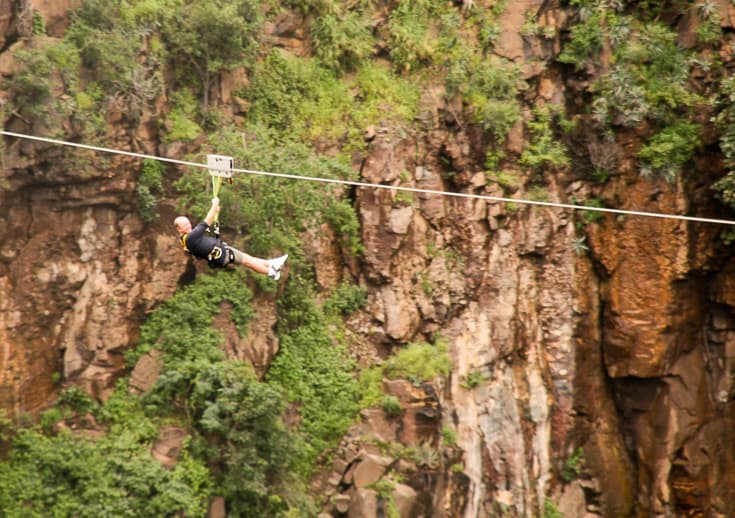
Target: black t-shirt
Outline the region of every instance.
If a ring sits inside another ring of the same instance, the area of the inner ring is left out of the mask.
[[[214,246],[218,244],[219,240],[206,234],[209,227],[204,221],[197,224],[186,236],[186,248],[195,256],[203,259],[207,259]]]

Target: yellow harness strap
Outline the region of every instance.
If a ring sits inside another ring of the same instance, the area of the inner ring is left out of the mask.
[[[182,247],[185,251],[190,253],[190,251],[187,246],[186,242],[187,240],[188,234],[182,234],[184,235],[180,236],[179,241]]]

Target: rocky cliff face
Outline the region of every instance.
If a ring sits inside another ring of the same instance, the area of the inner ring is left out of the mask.
[[[369,304],[349,321],[357,358],[369,362],[400,344],[440,335],[446,340],[453,367],[446,384],[419,388],[397,382],[385,388],[408,409],[399,420],[370,409],[342,443],[331,471],[315,482],[315,489],[332,497],[324,512],[361,517],[378,512],[379,500],[370,485],[392,472],[404,478],[393,490],[402,516],[539,516],[549,497],[566,516],[727,516],[735,509],[733,384],[735,343],[735,261],[719,242],[720,227],[660,219],[607,217],[586,227],[589,251],[576,254],[577,218],[567,211],[547,208],[514,208],[504,204],[425,195],[406,200],[392,192],[358,188],[355,199],[365,251],[358,264],[344,265],[329,240],[314,241],[315,252],[326,258],[316,276],[326,285],[336,283],[344,269],[369,289]],[[168,226],[175,201],[163,201],[161,222],[144,227],[133,207],[135,163],[129,158],[71,165],[63,149],[6,138],[0,184],[0,406],[16,415],[38,412],[54,400],[60,381],[81,385],[103,399],[124,370],[121,351],[135,345],[142,318],[194,272],[175,247]],[[485,138],[480,128],[452,123],[450,106],[441,99],[424,99],[423,131],[407,135],[381,129],[360,161],[362,181],[499,195],[499,188],[487,183],[483,170]],[[709,213],[714,198],[702,178],[718,178],[722,166],[704,156],[695,163],[700,178],[673,183],[639,178],[631,164],[632,148],[617,146],[618,172],[597,194],[616,207],[670,213]],[[526,96],[536,104],[572,98],[577,91],[557,73],[533,65],[558,50],[558,40],[532,45],[518,35],[527,10],[539,11],[543,24],[564,24],[565,13],[535,0],[513,3],[503,16],[498,53],[521,64],[533,88]],[[409,466],[368,441],[437,444],[443,425],[456,429],[456,443],[440,458]],[[139,132],[139,126],[110,125],[110,142],[118,148],[162,153],[153,132]],[[543,175],[549,199],[563,201],[592,189],[568,170]],[[264,369],[277,344],[231,344]],[[12,129],[42,135],[45,128],[15,119]],[[511,134],[508,150],[523,148],[521,124]],[[720,1],[723,23],[730,29],[732,5]],[[0,20],[13,20],[12,10],[6,5]],[[13,40],[17,26],[10,23],[4,33]]]

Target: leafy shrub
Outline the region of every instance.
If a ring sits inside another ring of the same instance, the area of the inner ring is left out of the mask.
[[[480,385],[486,378],[482,371],[471,371],[466,375],[464,380],[461,384],[461,386],[467,389],[472,389]]]
[[[731,171],[712,185],[712,188],[716,191],[719,198],[725,203],[731,207],[735,208],[735,171]]]
[[[732,208],[735,208],[735,76],[730,76],[721,82],[719,97],[717,101],[719,112],[713,119],[717,127],[721,131],[719,144],[728,171],[727,175],[716,182],[712,187],[717,192],[720,199]]]
[[[164,142],[184,141],[185,142],[194,140],[203,133],[201,126],[196,122],[197,112],[197,105],[191,91],[186,89],[182,89],[172,96],[174,106],[168,115],[168,119],[166,124],[168,131],[163,138]]]
[[[564,516],[553,501],[552,499],[547,497],[544,501],[544,504],[542,518],[564,518]]]
[[[38,48],[15,52],[15,59],[23,65],[13,76],[8,84],[13,104],[16,108],[33,117],[56,111],[64,113],[68,111],[59,101],[50,99],[52,89],[61,89],[68,88],[71,92],[76,87],[80,58],[77,49],[65,42],[58,42]]]
[[[283,0],[283,4],[298,9],[305,14],[328,15],[338,13],[341,2],[334,0]]]
[[[81,388],[74,386],[70,386],[63,390],[59,395],[58,402],[60,405],[64,405],[77,412],[84,413],[92,411],[96,406],[96,404],[92,398]]]
[[[432,17],[432,3],[428,0],[420,0],[411,2],[400,2],[395,8],[390,11],[387,29],[389,42],[390,54],[395,69],[400,72],[406,72],[419,68],[432,60],[436,51],[433,40],[430,36]]]
[[[380,406],[385,413],[390,417],[396,417],[402,415],[402,408],[399,400],[396,396],[388,395],[384,395],[380,401]]]
[[[252,298],[252,292],[245,282],[246,273],[241,269],[229,271],[219,271],[215,274],[198,277],[196,282],[179,291],[159,307],[148,319],[141,328],[140,340],[137,348],[126,353],[126,363],[132,367],[143,354],[153,349],[161,350],[164,354],[164,363],[174,368],[186,361],[202,358],[212,361],[220,359],[222,355],[219,346],[222,340],[220,334],[211,328],[211,322],[221,303],[228,300],[233,306],[231,316],[240,333],[244,336],[252,313],[249,303]]]
[[[598,211],[590,210],[584,210],[580,209],[577,212],[581,221],[582,225],[592,224],[598,222],[603,216],[602,212]],[[604,203],[598,198],[592,198],[585,201],[582,205],[589,207],[600,208],[604,207]]]
[[[323,340],[330,342],[319,347],[317,354],[302,370],[288,371],[295,384],[259,383],[248,365],[234,361],[224,361],[221,349],[222,336],[212,328],[212,319],[222,301],[232,304],[231,317],[242,334],[252,312],[250,305],[252,293],[246,285],[244,270],[238,269],[199,277],[194,283],[179,291],[152,314],[141,329],[140,346],[127,357],[131,364],[146,351],[155,348],[163,352],[163,369],[155,386],[143,397],[142,406],[158,415],[183,418],[194,433],[191,448],[194,458],[203,460],[211,467],[218,492],[226,497],[227,507],[240,516],[280,516],[286,509],[310,507],[302,498],[280,496],[304,494],[300,489],[294,489],[310,470],[324,436],[313,437],[308,433],[328,428],[327,434],[341,434],[345,426],[336,413],[344,410],[339,401],[350,392],[343,382],[351,380],[351,362],[345,370],[340,362],[341,353],[333,348],[325,325],[318,329],[316,340],[302,344],[307,349]],[[304,443],[299,435],[286,429],[281,417],[287,402],[304,395],[304,414],[309,424],[301,427],[310,443]],[[114,396],[102,416],[106,422],[119,423],[118,415],[135,413],[136,409]],[[281,352],[273,364],[300,356],[294,350],[302,346],[281,338]],[[351,422],[355,415],[353,410],[344,422]],[[331,387],[334,380],[334,391],[315,387]],[[300,336],[307,336],[307,331],[301,330]],[[312,389],[309,380],[316,380]]]
[[[530,135],[528,144],[523,151],[519,163],[535,171],[539,171],[545,167],[552,167],[557,168],[569,165],[568,151],[564,145],[555,139],[552,128],[553,114],[549,107],[544,106],[534,109],[535,120],[527,122]]]
[[[479,60],[472,64],[469,80],[466,87],[460,88],[473,111],[472,121],[483,124],[485,129],[490,131],[498,142],[504,141],[508,133],[520,116],[520,104],[517,98],[519,91],[526,87],[525,83],[521,80],[518,68],[495,59],[480,58],[476,57],[472,60]]]
[[[700,145],[698,125],[687,121],[680,121],[665,128],[653,137],[641,149],[638,154],[641,164],[642,174],[650,176],[655,174],[664,177],[668,182],[673,182],[686,162],[692,158],[695,150]]]
[[[449,374],[451,364],[448,356],[446,343],[439,339],[435,345],[422,342],[412,343],[400,350],[386,361],[383,371],[386,377],[393,379],[404,378],[418,384],[431,381],[438,377],[445,376]]]
[[[301,422],[300,428],[307,438],[308,464],[304,469],[309,469],[319,452],[329,446],[333,447],[357,416],[360,395],[359,386],[354,376],[354,365],[345,346],[338,343],[323,313],[314,303],[312,290],[303,280],[291,278],[282,300],[283,306],[287,308],[282,325],[279,329],[280,349],[267,374],[267,381],[282,386],[289,401],[298,405]]]
[[[55,425],[63,419],[63,414],[60,408],[51,408],[40,415],[39,419],[39,423],[43,431],[48,434],[52,432]]]
[[[564,45],[563,49],[558,58],[560,62],[574,65],[576,69],[580,70],[600,55],[605,37],[604,30],[607,12],[603,3],[596,0],[571,0],[569,5],[578,6],[577,13],[580,22],[570,28],[570,38]]]
[[[251,85],[239,94],[250,101],[248,117],[250,127],[265,126],[270,133],[285,141],[319,142],[327,139],[345,143],[345,152],[364,147],[364,132],[366,126],[387,122],[402,124],[412,123],[416,113],[420,93],[410,81],[396,78],[387,66],[369,62],[358,67],[354,75],[338,79],[334,71],[321,65],[320,60],[307,60],[288,57],[274,50],[256,67]]]
[[[181,84],[201,94],[204,112],[208,111],[209,103],[209,91],[217,74],[241,65],[255,49],[262,19],[260,3],[253,0],[239,0],[231,2],[222,2],[215,0],[206,0],[194,2],[178,2],[173,5],[163,23],[161,30],[164,42],[169,50],[168,56]]]
[[[227,500],[229,512],[241,516],[274,516],[286,508],[286,504],[274,508],[272,496],[284,491],[282,485],[290,479],[289,474],[298,455],[298,441],[286,428],[281,418],[285,405],[283,395],[277,387],[258,382],[250,366],[239,362],[218,362],[200,371],[192,388],[190,403],[195,420],[195,427],[201,438],[195,448],[207,458],[208,464],[216,466],[214,474],[220,488]]]
[[[660,12],[683,12],[691,7],[688,2],[646,2],[636,9],[623,11],[606,2],[595,0],[575,0],[571,3],[577,6],[579,23],[571,29],[571,39],[565,45],[559,59],[563,62],[572,63],[579,68],[592,63],[606,40],[613,53],[610,70],[602,76],[592,92],[596,97],[593,101],[593,119],[605,130],[614,124],[632,128],[647,122],[654,130],[654,135],[639,153],[641,173],[650,175],[654,174],[673,180],[699,143],[691,124],[682,121],[702,99],[688,85],[691,65],[688,52],[678,46],[678,34],[661,21]],[[698,13],[703,22],[699,27],[703,32],[700,36],[702,42],[711,42],[715,32],[707,25],[716,23],[716,13],[705,3],[698,7]],[[670,151],[674,152],[672,157],[667,157]]]
[[[677,111],[691,107],[699,100],[696,95],[688,91],[686,82],[688,77],[689,67],[686,54],[676,45],[677,34],[660,23],[648,23],[642,24],[632,19],[625,19],[626,32],[619,45],[615,46],[615,59],[611,71],[602,80],[601,100],[596,101],[597,120],[604,120],[603,112],[607,114],[612,122],[629,127],[636,126],[646,119],[659,123],[669,124]]]
[[[0,463],[0,508],[7,517],[77,516],[81,518],[104,516],[176,516],[180,513],[195,516],[204,514],[209,496],[206,467],[187,457],[172,471],[165,470],[149,453],[149,445],[129,441],[123,436],[92,441],[62,433],[54,437],[48,437],[34,430],[20,430],[13,442],[13,447],[7,462]]]
[[[14,75],[9,85],[14,105],[31,113],[35,114],[43,108],[50,94],[51,88],[49,80],[53,67],[47,56],[43,53],[18,51],[14,57],[25,66]]]
[[[567,458],[562,471],[562,477],[567,483],[579,477],[582,471],[583,463],[584,461],[582,448],[578,448]]]
[[[721,39],[722,35],[721,18],[716,4],[710,0],[706,0],[697,4],[697,12],[700,22],[696,30],[697,38],[699,43],[706,45],[718,43]]]
[[[159,194],[163,192],[163,175],[165,168],[162,162],[150,159],[144,159],[142,162],[142,167],[138,179],[139,184],[147,186],[154,193]]]
[[[429,442],[422,442],[420,443],[412,444],[409,448],[407,452],[408,459],[416,464],[417,466],[430,469],[437,469],[442,464],[442,453],[440,449],[434,446]]]
[[[360,408],[368,408],[378,406],[381,399],[384,394],[382,388],[383,370],[381,366],[372,366],[370,367],[361,369],[359,373],[360,395],[361,393]]]
[[[570,246],[571,250],[576,254],[574,255],[581,256],[585,252],[589,250],[589,246],[586,243],[586,236],[581,236],[576,238],[572,241]]]
[[[157,202],[156,195],[163,194],[163,173],[164,167],[161,162],[148,159],[143,160],[142,168],[138,178],[138,185],[136,188],[136,192],[139,212],[143,221],[148,222],[158,219],[159,215],[155,210]]]
[[[484,125],[485,129],[490,131],[498,142],[504,141],[510,129],[520,116],[520,104],[517,97],[519,92],[527,87],[520,75],[520,68],[499,58],[487,55],[464,36],[459,28],[461,24],[456,13],[449,12],[440,17],[441,25],[441,36],[439,40],[440,55],[444,57],[442,64],[447,71],[445,82],[447,93],[451,96],[460,95],[470,112],[470,121]]]
[[[34,36],[45,35],[46,33],[46,28],[45,23],[42,16],[39,12],[34,10],[33,14],[32,27],[32,33]]]
[[[155,440],[159,434],[158,425],[150,408],[146,409],[143,398],[132,394],[129,389],[128,380],[122,377],[117,382],[113,392],[105,403],[96,408],[94,414],[98,423],[105,426],[110,437],[123,435],[140,443],[145,443]]]
[[[441,432],[443,445],[451,447],[456,445],[457,441],[457,434],[456,430],[452,427],[448,425],[443,425]]]
[[[314,44],[316,57],[327,67],[337,71],[352,71],[372,53],[374,38],[369,24],[370,20],[366,14],[355,11],[348,11],[347,13],[329,14],[316,18],[311,28],[311,34]]]
[[[421,92],[411,80],[397,76],[387,67],[380,63],[370,62],[365,64],[357,71],[355,87],[357,92],[351,112],[351,120],[350,129],[357,134],[350,140],[350,144],[358,147],[362,143],[364,128],[368,125],[376,125],[382,123],[391,123],[397,126],[411,122],[416,117]]]
[[[263,63],[257,66],[252,84],[243,94],[251,103],[249,114],[249,121],[255,124],[262,124],[272,128],[289,140],[297,140],[303,138],[314,140],[324,137],[339,138],[346,134],[346,114],[350,113],[352,99],[345,85],[338,80],[333,71],[319,65],[320,62],[286,57],[279,52],[273,51],[268,55]]]
[[[348,315],[363,307],[367,301],[367,290],[363,287],[351,284],[347,282],[343,282],[335,288],[329,298],[325,303],[325,310],[327,314],[341,314]]]
[[[100,0],[93,0],[81,4],[73,13],[73,21],[64,38],[78,48],[82,63],[91,76],[92,80],[100,85],[108,94],[137,95],[142,91],[139,82],[140,75],[135,75],[140,66],[136,60],[141,44],[141,35],[135,25],[125,23],[121,13],[121,6]]]

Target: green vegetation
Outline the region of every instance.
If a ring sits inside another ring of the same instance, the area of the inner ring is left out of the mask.
[[[440,377],[446,377],[449,373],[451,366],[446,344],[443,340],[438,339],[435,344],[431,344],[422,342],[412,343],[400,349],[393,355],[388,358],[384,364],[363,369],[360,372],[359,379],[361,398],[360,407],[364,408],[368,407],[383,406],[386,401],[382,388],[382,382],[383,378],[394,379],[407,379],[418,385],[425,382],[430,382]]]
[[[40,36],[46,34],[46,30],[45,23],[42,16],[39,12],[34,10],[33,14],[32,27],[32,32],[33,36]]]
[[[641,164],[641,174],[650,176],[655,174],[673,183],[685,164],[693,157],[695,149],[699,146],[699,128],[696,124],[683,120],[666,127],[660,132],[652,137],[647,144],[642,147],[638,154]]]
[[[564,518],[564,515],[559,510],[557,506],[552,499],[547,497],[544,501],[544,505],[543,509],[542,518]]]
[[[338,71],[353,71],[371,55],[375,41],[370,26],[369,14],[365,12],[350,11],[319,16],[315,19],[311,29],[311,35],[314,42],[315,56],[328,68]]]
[[[450,71],[448,87],[451,93],[456,81],[457,92],[462,93],[472,112],[471,120],[480,124],[494,136],[497,142],[503,143],[510,130],[520,117],[520,103],[518,99],[518,92],[526,88],[525,83],[521,81],[518,67],[512,65],[496,59],[490,59],[475,54],[464,64],[467,69],[456,78],[453,74],[458,74],[459,62]]]
[[[363,307],[367,301],[367,291],[365,288],[351,284],[348,282],[343,282],[336,287],[324,305],[324,310],[327,315],[348,315]]]
[[[722,36],[721,17],[715,3],[710,0],[706,0],[697,4],[697,13],[700,23],[696,31],[699,44],[712,45],[717,43],[721,40]]]
[[[381,121],[408,124],[414,118],[420,93],[408,81],[396,78],[388,68],[379,64],[367,63],[360,66],[350,78],[340,79],[332,68],[325,68],[319,60],[308,60],[289,57],[278,51],[271,51],[263,62],[256,67],[252,84],[241,94],[251,102],[248,118],[251,124],[267,126],[290,140],[316,142],[327,139],[343,143],[347,149],[363,147],[363,132],[365,127]]]
[[[441,17],[442,29],[440,41],[440,53],[444,58],[441,64],[446,70],[445,87],[449,96],[460,95],[469,112],[469,120],[483,126],[495,139],[495,144],[503,144],[510,129],[520,117],[521,105],[518,97],[520,92],[527,88],[527,84],[522,80],[519,67],[494,55],[487,55],[483,49],[471,44],[463,33],[457,28],[462,26],[458,15],[450,12]],[[488,23],[488,19],[493,17],[492,13],[485,13],[489,17],[482,19],[480,23]],[[491,149],[500,153],[501,146],[497,146]]]
[[[570,0],[570,5],[578,7],[579,23],[572,25],[569,39],[558,58],[560,62],[574,65],[577,70],[584,68],[600,55],[605,38],[604,28],[607,24],[606,17],[616,18],[608,12],[602,2],[583,0]]]
[[[640,170],[643,175],[662,177],[671,182],[678,176],[699,145],[698,126],[690,120],[694,109],[705,101],[688,84],[693,61],[689,53],[677,45],[678,34],[652,14],[663,7],[640,8],[629,14],[622,14],[605,2],[594,0],[575,0],[571,3],[577,6],[579,22],[571,28],[569,40],[559,58],[562,63],[572,64],[578,69],[593,67],[604,45],[608,45],[612,52],[610,71],[602,75],[596,87],[590,91],[596,96],[592,103],[594,119],[604,132],[614,125],[630,128],[648,125],[650,138],[639,152]],[[699,42],[710,44],[719,39],[717,15],[711,4],[705,2],[697,8],[703,23],[699,26]],[[669,7],[671,10],[688,8],[688,3]]]
[[[268,373],[266,382],[257,381],[247,364],[224,359],[220,345],[223,338],[212,327],[212,319],[223,301],[228,303],[230,317],[243,336],[253,312],[249,304],[252,294],[245,281],[246,274],[237,270],[203,276],[163,304],[142,327],[139,347],[127,355],[130,364],[151,348],[162,351],[164,368],[156,385],[144,399],[145,407],[156,415],[185,420],[194,433],[191,444],[192,455],[211,466],[212,484],[227,499],[228,507],[244,516],[276,516],[287,509],[308,508],[305,498],[284,495],[304,494],[300,487],[308,478],[319,453],[338,440],[357,415],[359,391],[352,364],[343,347],[337,346],[326,313],[315,305],[306,283],[287,289],[282,303],[287,309],[280,337],[281,350]],[[344,284],[338,289],[331,307],[340,313],[358,307],[351,290]],[[300,424],[297,430],[288,430],[281,419],[287,403],[299,408]]]
[[[138,185],[136,189],[138,208],[141,218],[145,222],[150,222],[159,218],[159,214],[155,210],[157,202],[156,196],[163,195],[163,177],[164,167],[161,162],[149,159],[145,159],[142,163],[142,168],[138,178]]]
[[[195,2],[174,2],[170,11],[163,19],[161,32],[163,40],[169,50],[168,56],[171,62],[171,68],[177,72],[177,82],[200,93],[202,100],[202,110],[205,114],[209,108],[209,91],[220,73],[246,63],[246,58],[253,55],[257,47],[257,40],[262,20],[262,11],[260,3],[255,0],[199,0]]]
[[[385,413],[390,417],[396,417],[402,415],[402,408],[399,400],[396,396],[386,395],[381,398],[380,402],[380,406]]]
[[[189,403],[196,434],[191,450],[207,459],[207,465],[212,466],[219,490],[228,500],[228,512],[241,516],[275,516],[297,502],[283,501],[281,494],[288,494],[287,485],[292,484],[299,488],[297,479],[291,475],[300,454],[300,437],[289,431],[281,419],[286,404],[279,387],[257,381],[249,365],[231,361],[214,363],[198,372],[190,391]]]
[[[440,339],[434,344],[419,342],[410,344],[388,359],[383,366],[383,374],[390,379],[405,378],[417,384],[431,381],[438,377],[444,377],[449,374],[451,366],[446,343]]]
[[[467,374],[461,384],[461,386],[467,389],[472,389],[478,386],[486,380],[486,376],[479,370],[475,370],[477,371],[472,371]]]
[[[539,172],[548,167],[559,168],[569,165],[568,152],[565,145],[555,138],[552,125],[556,111],[546,106],[534,109],[534,120],[528,122],[529,136],[529,141],[521,156],[519,163],[533,171]]]
[[[225,301],[232,305],[231,318],[242,336],[246,335],[248,323],[253,311],[249,304],[252,297],[252,292],[245,282],[245,275],[239,270],[232,271],[220,271],[215,274],[199,277],[197,282],[179,291],[152,314],[141,328],[139,347],[126,353],[126,360],[129,366],[133,366],[143,354],[155,349],[164,353],[164,363],[167,367],[166,383],[172,383],[174,376],[181,385],[177,387],[170,387],[172,395],[179,388],[184,388],[189,384],[196,373],[191,370],[191,362],[204,360],[210,362],[222,360],[222,353],[219,348],[222,336],[211,327],[212,320],[219,311],[220,304]]]
[[[193,94],[189,89],[183,89],[172,95],[173,106],[164,125],[167,131],[163,138],[163,142],[169,142],[180,141],[187,142],[192,141],[202,134],[202,128],[196,121],[198,114]]]
[[[567,482],[569,482],[577,478],[581,475],[584,461],[582,448],[580,447],[575,450],[567,459],[561,474],[563,479]]]
[[[56,99],[50,100],[52,90],[58,87],[59,83],[68,84],[68,89],[73,89],[77,81],[76,73],[81,61],[78,51],[70,44],[64,42],[32,50],[21,50],[15,53],[15,58],[23,67],[13,76],[8,85],[14,107],[26,115],[33,117],[51,114],[55,109],[65,114],[69,111]]]
[[[584,253],[590,249],[586,242],[587,236],[581,236],[574,239],[571,244],[571,248],[575,255],[580,256]]]
[[[436,11],[434,2],[427,0],[420,0],[412,2],[400,2],[390,13],[387,27],[390,57],[396,70],[404,73],[418,69],[430,63],[436,51],[435,39],[431,37],[433,32],[436,28],[434,24]]]
[[[452,427],[445,424],[442,428],[441,433],[442,437],[442,441],[445,446],[451,447],[457,445],[457,434],[456,430]]]
[[[731,208],[735,208],[735,76],[730,76],[722,81],[720,95],[716,103],[720,109],[714,120],[717,127],[721,131],[720,142],[720,148],[723,154],[727,174],[713,185],[713,189],[717,192],[719,198]]]
[[[396,482],[390,477],[384,476],[379,480],[368,486],[367,487],[374,490],[378,495],[384,501],[386,518],[400,518],[400,514],[397,507],[393,493],[395,489]]]
[[[598,222],[603,216],[603,212],[592,210],[581,210],[576,211],[579,221],[579,226],[583,227],[589,224]],[[603,208],[604,204],[599,198],[591,198],[580,205],[595,208]]]
[[[173,471],[167,471],[149,454],[149,445],[124,435],[94,441],[71,436],[67,432],[50,437],[32,429],[19,431],[13,442],[13,449],[7,462],[0,463],[0,507],[6,517],[20,517],[77,516],[81,518],[105,516],[174,516],[181,512],[191,516],[200,516],[205,513],[209,495],[206,467],[185,454]]]
[[[359,410],[360,393],[358,384],[353,373],[355,367],[345,346],[337,341],[322,310],[313,301],[313,294],[306,283],[292,279],[281,303],[285,310],[279,334],[281,350],[269,369],[266,380],[283,387],[289,402],[298,405],[301,421],[300,428],[309,440],[304,450],[312,463],[321,451],[335,444],[356,417]]]
[[[414,463],[419,467],[431,470],[439,468],[442,463],[442,450],[432,445],[428,442],[414,443],[408,448],[406,450],[406,456],[410,461]]]

